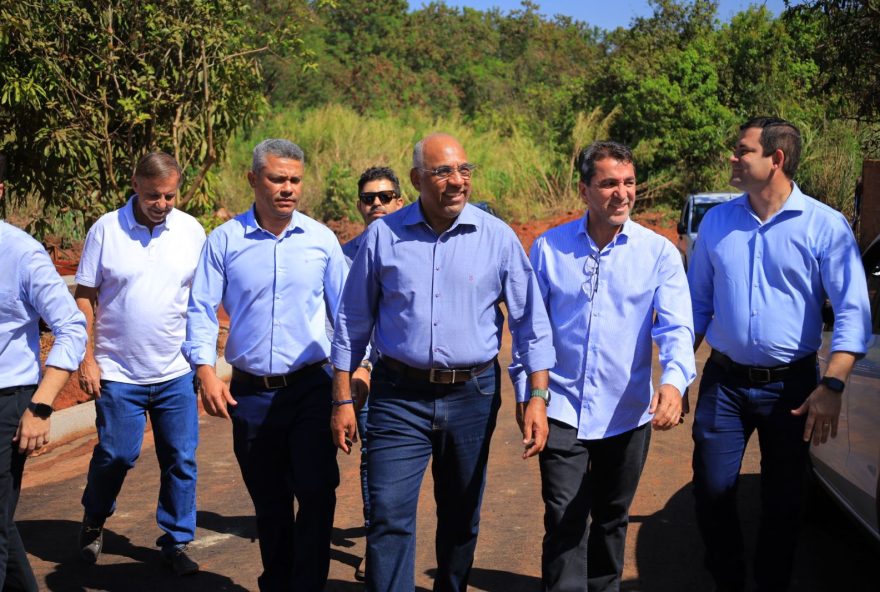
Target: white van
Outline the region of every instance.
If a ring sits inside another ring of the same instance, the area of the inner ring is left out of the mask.
[[[683,206],[680,220],[677,225],[677,231],[679,235],[679,240],[677,246],[681,253],[683,263],[686,271],[690,261],[697,236],[698,228],[707,211],[718,204],[723,203],[743,194],[740,193],[717,192],[710,192],[706,193],[696,193],[688,196]]]

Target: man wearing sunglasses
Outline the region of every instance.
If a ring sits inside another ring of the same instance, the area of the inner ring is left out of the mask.
[[[366,226],[383,217],[398,210],[405,204],[401,195],[399,181],[393,170],[387,167],[372,167],[365,170],[358,181],[358,197],[357,206]],[[368,439],[366,429],[366,420],[368,409],[368,394],[370,374],[377,357],[376,350],[372,350],[371,355],[364,359],[352,377],[352,389],[358,391],[355,396],[364,403],[357,412],[357,426],[361,447],[361,459],[360,470],[365,528],[369,530],[369,514],[370,510],[368,484],[367,458],[368,450]],[[364,232],[342,246],[343,253],[349,266],[357,253],[364,236]],[[355,578],[360,581],[365,580],[365,560],[362,559],[355,571]]]
[[[335,368],[332,427],[336,443],[345,453],[356,428],[349,374],[358,366],[371,339],[380,356],[372,375],[368,419],[370,525],[367,536],[367,589],[373,591],[414,590],[416,510],[422,478],[431,458],[437,514],[435,591],[466,590],[476,545],[489,446],[500,402],[500,374],[497,360],[504,318],[499,304],[505,302],[515,349],[530,376],[534,395],[525,413],[525,459],[542,450],[546,436],[547,370],[555,360],[548,321],[530,264],[514,232],[499,219],[469,204],[474,169],[458,140],[446,134],[432,134],[415,145],[410,179],[420,196],[416,202],[369,226],[352,265],[341,303],[331,357]]]
[[[652,429],[667,430],[680,423],[683,391],[695,377],[690,299],[682,262],[672,243],[629,219],[636,195],[636,179],[632,153],[626,146],[613,142],[596,142],[582,152],[578,163],[580,175],[579,192],[588,209],[584,217],[555,228],[540,236],[531,248],[531,259],[554,332],[557,364],[550,372],[550,436],[539,460],[545,509],[545,530],[542,559],[543,590],[552,591],[607,591],[620,589],[629,510],[647,454]],[[515,357],[511,372],[521,406],[527,395],[524,373]],[[652,386],[652,340],[658,346],[662,372],[656,392]]]

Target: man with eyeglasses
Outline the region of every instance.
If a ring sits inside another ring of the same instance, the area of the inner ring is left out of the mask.
[[[182,350],[196,368],[202,384],[202,401],[208,414],[232,420],[233,450],[255,509],[263,571],[257,580],[261,591],[324,590],[329,570],[330,543],[339,477],[335,447],[329,435],[331,380],[326,362],[331,348],[326,329],[328,321],[335,318],[347,271],[340,245],[332,230],[297,211],[304,184],[304,153],[298,145],[284,139],[267,139],[255,146],[248,181],[254,193],[253,207],[214,230],[208,238],[194,276],[187,320],[187,338]],[[226,385],[216,375],[217,308],[221,302],[231,318],[225,356],[233,368],[231,384]]]
[[[358,181],[358,195],[357,208],[363,219],[366,226],[383,217],[400,209],[405,204],[401,195],[399,181],[393,170],[387,167],[371,167],[364,171]],[[368,452],[368,438],[366,428],[366,420],[368,409],[368,396],[370,375],[377,357],[374,349],[370,355],[361,362],[360,366],[352,375],[352,389],[358,391],[356,397],[363,405],[356,411],[358,436],[361,444],[361,455],[360,472],[365,528],[369,530],[369,521],[370,505],[369,500],[367,458]],[[364,232],[342,246],[342,250],[349,267],[364,237]],[[355,578],[360,581],[365,580],[365,562],[363,558],[355,570]]]
[[[588,208],[584,217],[547,231],[534,242],[529,255],[549,314],[558,364],[550,370],[549,439],[539,458],[545,514],[542,566],[543,589],[551,591],[608,591],[620,589],[629,511],[648,452],[651,429],[667,430],[681,423],[682,393],[695,376],[690,298],[681,259],[671,242],[629,219],[636,196],[636,176],[632,152],[622,144],[607,141],[593,143],[579,155],[579,195]],[[528,393],[521,363],[515,358],[510,370],[521,409]],[[662,372],[656,392],[652,386],[652,340],[658,347]]]
[[[175,157],[162,152],[151,152],[139,159],[132,178],[134,193],[124,206],[101,217],[88,231],[76,277],[75,299],[95,340],[87,348],[79,371],[81,389],[96,399],[98,442],[93,451],[82,501],[84,512],[78,544],[79,556],[88,563],[97,563],[102,550],[104,522],[115,512],[117,498],[127,474],[140,455],[147,415],[151,423],[161,475],[156,516],[162,534],[156,541],[163,559],[178,576],[196,574],[199,565],[188,556],[187,546],[195,537],[198,425],[198,409],[194,372],[180,350],[185,334],[185,314],[193,275],[206,235],[198,220],[175,208],[182,174]]]
[[[819,445],[836,436],[842,391],[856,360],[865,354],[872,330],[866,280],[856,242],[844,215],[803,194],[793,179],[801,154],[801,136],[796,126],[780,118],[758,117],[743,123],[731,160],[731,184],[746,193],[709,211],[702,222],[689,272],[697,347],[705,337],[713,349],[702,375],[694,421],[694,492],[698,524],[706,547],[705,564],[720,591],[742,591],[745,587],[745,557],[735,497],[741,462],[750,435],[757,430],[761,449],[761,515],[753,575],[759,592],[782,591],[789,587],[803,501],[809,442]],[[827,297],[835,314],[828,366],[820,381],[816,353],[822,340],[822,309]]]
[[[350,390],[350,372],[357,367],[371,338],[380,355],[372,375],[368,418],[370,523],[367,539],[366,589],[374,591],[414,590],[416,514],[420,484],[431,457],[437,516],[435,591],[465,591],[473,561],[489,446],[500,402],[500,374],[497,360],[504,318],[499,304],[505,302],[514,346],[529,376],[534,395],[524,412],[524,459],[542,450],[546,437],[547,370],[555,361],[547,318],[530,264],[514,232],[499,219],[468,204],[474,168],[456,138],[438,132],[415,144],[410,178],[420,197],[416,202],[369,226],[353,262],[341,304],[331,358],[335,369],[332,426],[336,443],[346,453],[355,431],[354,395]]]

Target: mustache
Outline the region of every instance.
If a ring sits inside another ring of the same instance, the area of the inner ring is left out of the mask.
[[[371,207],[369,211],[370,214],[379,212],[386,213],[387,213],[387,211],[384,205],[377,205],[372,207]]]

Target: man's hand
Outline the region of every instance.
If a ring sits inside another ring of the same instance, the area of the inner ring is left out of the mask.
[[[349,403],[341,405],[334,405],[332,410],[330,426],[334,444],[344,452],[350,455],[352,442],[357,441],[357,430],[354,405]],[[332,401],[343,401],[353,399],[352,386],[354,381],[350,372],[334,368]]]
[[[49,442],[50,418],[42,419],[34,416],[30,410],[26,409],[23,414],[15,434],[13,438],[13,442],[18,442],[19,452],[29,456]]]
[[[355,402],[355,412],[359,412],[366,402],[370,391],[370,371],[363,367],[359,367],[353,372],[351,380],[351,397]]]
[[[527,403],[517,403],[516,418],[523,436],[524,452],[522,458],[527,459],[540,453],[546,446],[549,430],[547,415],[547,406],[544,400],[538,397],[534,397]]]
[[[807,413],[807,418],[803,435],[803,440],[808,443],[811,439],[814,446],[827,442],[829,436],[834,439],[837,435],[839,414],[841,407],[841,393],[836,393],[820,383],[800,407],[791,411],[794,416],[801,416]]]
[[[229,419],[228,405],[236,406],[238,402],[233,399],[228,385],[217,377],[216,373],[213,366],[205,365],[198,366],[197,374],[201,385],[201,397],[204,409],[209,415]]]
[[[81,389],[87,394],[97,399],[101,397],[100,386],[101,375],[100,370],[94,356],[87,356],[83,360],[79,368],[79,384]]]
[[[658,430],[668,430],[678,425],[682,417],[682,396],[680,391],[675,387],[669,384],[663,384],[658,387],[653,396],[649,410],[649,413],[653,415],[652,424],[653,429]]]

